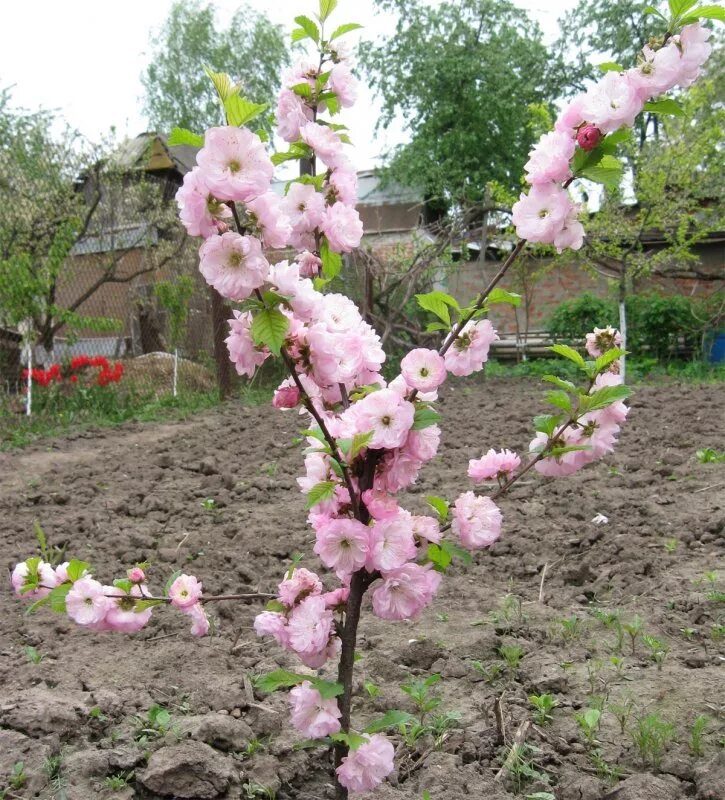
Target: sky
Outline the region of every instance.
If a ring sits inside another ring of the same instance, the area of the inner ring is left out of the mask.
[[[30,9],[22,3],[3,3],[0,12],[0,88],[12,86],[13,104],[32,110],[42,107],[56,110],[70,125],[92,141],[100,141],[113,127],[119,136],[135,136],[148,128],[142,110],[142,88],[140,76],[149,60],[154,35],[159,33],[173,0],[124,0],[120,2],[105,0],[35,0]],[[379,104],[364,86],[356,107],[344,113],[342,121],[350,127],[355,149],[355,160],[359,169],[374,167],[383,152],[404,139],[403,126],[395,126],[387,132],[375,134],[375,109]],[[340,0],[334,19],[359,22],[365,26],[361,36],[374,38],[391,30],[390,19],[375,9],[373,0]],[[513,0],[540,23],[548,44],[557,37],[557,19],[576,4],[573,0]],[[248,4],[267,13],[272,20],[289,30],[294,16],[301,13],[312,15],[318,6],[316,0],[247,0]],[[215,0],[222,24],[244,0]],[[351,44],[359,36],[349,33]]]

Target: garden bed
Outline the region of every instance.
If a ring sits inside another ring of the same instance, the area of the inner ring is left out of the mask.
[[[413,709],[400,685],[438,673],[443,677],[431,690],[443,699],[436,713],[458,712],[460,720],[434,740],[428,733],[407,750],[396,736],[398,771],[376,796],[388,800],[479,798],[498,800],[550,791],[557,800],[722,798],[725,787],[723,677],[725,646],[722,563],[725,516],[725,467],[699,463],[694,453],[703,447],[725,448],[723,387],[671,385],[638,389],[616,454],[568,479],[522,481],[502,504],[505,521],[502,539],[468,566],[455,564],[431,607],[414,623],[387,623],[363,614],[354,719],[365,722],[391,708]],[[181,614],[156,610],[154,623],[137,636],[89,634],[45,610],[30,618],[7,590],[0,597],[0,790],[10,786],[7,797],[66,796],[70,800],[101,797],[272,797],[305,800],[333,797],[328,763],[319,751],[295,749],[283,693],[268,697],[251,688],[251,677],[279,666],[297,669],[292,659],[250,629],[259,604],[220,604],[212,610],[217,630],[211,638],[193,641]],[[313,543],[295,480],[302,462],[299,446],[291,444],[302,422],[295,413],[227,404],[181,423],[140,425],[77,435],[0,456],[0,538],[7,566],[34,552],[33,521],[41,523],[51,543],[95,564],[98,578],[109,579],[137,561],[152,561],[151,579],[158,587],[175,568],[195,573],[211,593],[273,590],[296,551],[311,555]],[[493,379],[460,383],[443,395],[444,433],[441,454],[403,502],[422,513],[427,492],[454,498],[467,485],[466,462],[491,446],[525,447],[531,437],[531,416],[541,410],[539,383]],[[556,701],[551,723],[528,726],[522,757],[496,781],[509,744],[533,711],[528,696],[550,694]],[[670,741],[660,752],[641,753],[630,734],[655,713]],[[601,725],[590,745],[574,716],[602,705]],[[619,648],[616,612],[622,625],[643,624],[633,643],[625,631]],[[17,762],[23,762],[24,785],[14,790],[10,777]],[[693,722],[705,716],[702,740],[692,739]],[[609,519],[604,525],[591,522],[600,513]]]

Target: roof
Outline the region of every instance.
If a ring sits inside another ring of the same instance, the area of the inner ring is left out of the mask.
[[[195,166],[196,158],[199,148],[188,145],[180,145],[168,146],[166,136],[157,132],[145,132],[131,139],[124,140],[108,159],[118,167],[122,169],[132,170],[143,169],[149,171],[172,169],[177,171],[183,176]]]

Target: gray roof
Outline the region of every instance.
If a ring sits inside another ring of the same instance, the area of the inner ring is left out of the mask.
[[[131,170],[144,168],[146,154],[155,142],[159,142],[181,175],[186,175],[196,164],[196,158],[199,148],[188,145],[180,145],[168,146],[166,136],[157,132],[145,132],[133,138],[125,140],[110,156],[109,160],[121,169]]]

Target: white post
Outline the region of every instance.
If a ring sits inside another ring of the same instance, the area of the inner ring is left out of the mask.
[[[178,348],[175,348],[174,355],[173,380],[173,397],[176,398],[177,396],[178,366]]]
[[[32,365],[33,361],[32,356],[32,352],[33,348],[31,343],[26,344],[27,350],[27,368],[28,372],[27,381],[26,404],[26,416],[31,416],[32,410],[32,387],[33,383],[31,375],[32,371]]]

